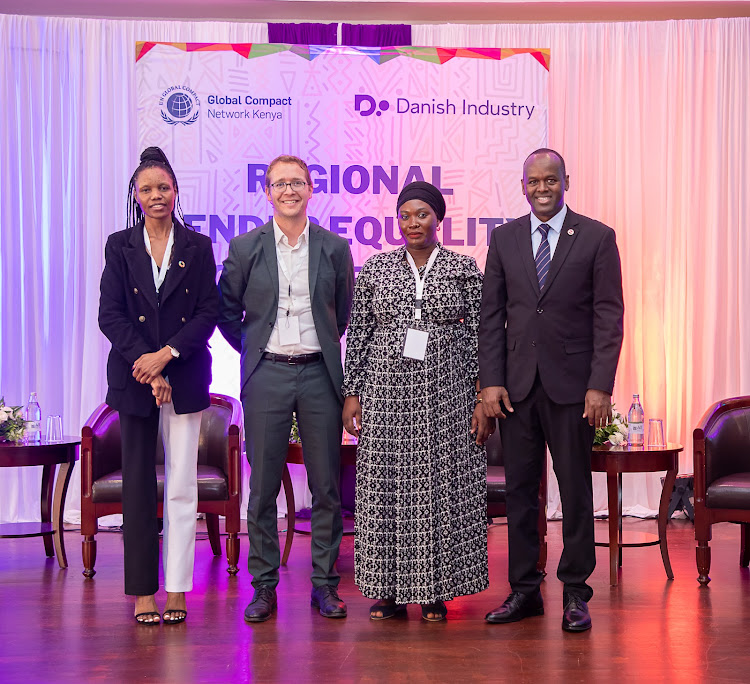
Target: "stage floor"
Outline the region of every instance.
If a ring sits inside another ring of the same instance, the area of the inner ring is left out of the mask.
[[[132,620],[133,602],[122,594],[121,534],[100,531],[95,579],[86,580],[82,575],[79,532],[65,532],[69,569],[60,571],[55,558],[45,558],[41,539],[0,539],[0,682],[23,682],[147,681],[168,683],[257,681],[266,682],[434,681],[591,682],[747,682],[750,675],[750,572],[739,567],[739,527],[728,524],[714,525],[712,583],[705,589],[696,582],[694,531],[689,520],[672,520],[667,533],[675,581],[667,581],[658,547],[625,549],[619,586],[609,587],[608,549],[597,548],[597,566],[591,580],[595,593],[590,605],[594,629],[581,635],[561,632],[562,587],[555,575],[561,547],[561,523],[550,521],[548,575],[542,586],[546,615],[509,625],[488,625],[482,617],[507,596],[507,529],[503,523],[489,527],[491,588],[481,594],[448,602],[449,616],[445,623],[424,623],[417,606],[409,606],[408,617],[378,622],[368,620],[369,599],[363,597],[353,584],[353,536],[344,537],[339,564],[342,596],[348,604],[349,618],[342,620],[323,619],[309,604],[309,536],[296,535],[288,567],[281,570],[278,614],[266,623],[247,625],[242,613],[253,592],[246,568],[247,538],[241,537],[241,572],[230,578],[224,557],[215,558],[200,526],[196,550],[195,589],[188,597],[188,622],[175,626],[141,627]],[[625,519],[625,530],[655,532],[656,520]],[[606,521],[597,521],[597,537],[606,536]],[[164,592],[157,597],[163,610]]]

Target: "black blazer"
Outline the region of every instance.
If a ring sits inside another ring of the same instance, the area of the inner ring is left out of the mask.
[[[528,395],[538,372],[546,393],[557,404],[583,403],[587,389],[597,389],[612,393],[623,336],[623,302],[620,261],[614,231],[606,225],[568,210],[543,291],[540,293],[532,249],[530,214],[494,229],[491,236],[483,288],[479,342],[480,378],[481,386],[505,386],[512,401],[520,401]]]
[[[161,302],[159,306],[152,273],[151,260],[146,250],[142,222],[133,228],[113,233],[107,240],[105,251],[105,267],[101,278],[99,320],[100,329],[112,344],[107,366],[108,391],[106,401],[112,408],[125,413],[146,417],[156,403],[149,384],[141,384],[132,377],[132,364],[144,353],[155,352],[167,344],[179,351],[180,357],[171,360],[163,370],[172,388],[172,400],[176,413],[181,414],[203,410],[210,405],[211,357],[208,348],[208,341],[215,328],[218,315],[218,299],[215,283],[216,268],[210,239],[175,222],[174,249],[171,263],[161,290]]]
[[[268,342],[277,318],[279,291],[278,269],[273,221],[232,239],[219,282],[219,289],[221,298],[219,328],[225,338],[241,354],[242,386],[247,382],[257,366]],[[344,238],[311,223],[309,229],[309,283],[312,314],[324,361],[336,393],[342,402],[341,388],[343,381],[340,340],[349,322],[354,282],[353,260],[348,243]]]

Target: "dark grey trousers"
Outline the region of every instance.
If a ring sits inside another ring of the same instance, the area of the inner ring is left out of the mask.
[[[342,425],[342,408],[338,391],[334,388],[323,361],[299,365],[262,360],[242,389],[241,398],[244,410],[247,453],[251,468],[248,513],[249,560],[248,568],[253,577],[253,586],[277,586],[279,579],[280,552],[278,536],[276,499],[280,490],[282,473],[286,458],[293,411],[296,411],[312,499],[311,544],[313,586],[330,585],[337,586],[340,579],[335,567],[343,531],[339,486]]]

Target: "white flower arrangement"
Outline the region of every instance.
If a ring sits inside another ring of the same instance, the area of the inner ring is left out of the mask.
[[[627,443],[628,426],[626,418],[615,409],[614,404],[612,407],[612,419],[607,425],[596,429],[595,433],[594,444],[597,445],[609,444],[617,446]]]
[[[23,437],[25,430],[26,423],[21,414],[22,407],[18,406],[5,406],[4,398],[0,398],[0,441],[6,441],[17,442]]]

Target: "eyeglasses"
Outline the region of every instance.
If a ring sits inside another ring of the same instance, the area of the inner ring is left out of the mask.
[[[290,186],[293,190],[298,191],[303,189],[307,185],[306,181],[299,180],[295,180],[291,182],[281,182],[271,183],[270,186],[276,192],[280,193],[284,192],[287,186]]]

